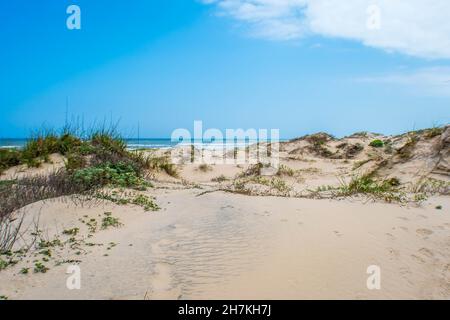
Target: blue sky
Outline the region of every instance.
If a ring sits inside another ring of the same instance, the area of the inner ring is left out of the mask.
[[[350,25],[327,18],[327,10],[311,5],[307,1],[283,0],[275,5],[269,1],[221,0],[216,1],[162,0],[105,1],[101,0],[17,0],[0,2],[0,137],[24,137],[32,130],[45,126],[57,128],[63,126],[66,115],[66,97],[69,97],[69,118],[83,119],[86,124],[112,119],[120,121],[120,128],[126,136],[134,136],[140,123],[141,137],[169,137],[172,131],[178,128],[192,129],[194,120],[202,120],[205,128],[279,128],[282,137],[289,138],[316,131],[326,131],[339,136],[363,130],[390,134],[448,123],[450,116],[450,52],[446,37],[439,39],[441,30],[426,29],[430,24],[420,20],[410,28],[391,29],[390,20],[402,21],[393,7],[382,7],[387,17],[376,35]],[[66,26],[66,7],[76,3],[81,9],[82,30],[68,30]],[[432,7],[426,16],[436,20],[442,10]],[[345,21],[356,21],[367,11],[355,11],[355,18],[344,16]],[[425,34],[437,42],[432,44],[414,36],[414,29],[418,36]],[[446,5],[444,1],[432,0],[437,4]]]

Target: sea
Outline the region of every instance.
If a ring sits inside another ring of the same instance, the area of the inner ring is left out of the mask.
[[[168,149],[174,147],[180,143],[177,141],[173,141],[169,138],[134,138],[130,139],[124,139],[127,145],[128,149],[132,150],[145,149]],[[16,139],[0,138],[0,149],[20,149],[24,147],[27,143],[27,139]],[[248,146],[259,141],[253,141],[247,140],[245,141],[237,141],[233,143],[225,143],[226,148],[230,148]],[[214,141],[201,141],[203,144],[208,146],[212,148],[219,146],[223,146],[225,144]],[[185,142],[182,144],[188,144],[201,142],[199,141],[192,141],[193,142]]]

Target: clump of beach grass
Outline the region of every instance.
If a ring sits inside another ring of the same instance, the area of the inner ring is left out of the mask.
[[[388,202],[403,202],[406,200],[405,193],[399,189],[400,183],[397,178],[393,178],[381,180],[375,179],[370,174],[366,174],[352,177],[350,181],[346,182],[343,178],[339,178],[340,186],[321,186],[312,191],[311,194],[320,198],[343,198],[357,196],[367,196],[367,197]]]

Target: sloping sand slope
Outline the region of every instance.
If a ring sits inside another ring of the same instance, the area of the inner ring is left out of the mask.
[[[156,195],[165,209],[156,213],[146,213],[136,207],[123,207],[107,204],[81,208],[62,200],[33,204],[28,212],[41,212],[40,222],[48,226],[46,233],[49,238],[66,228],[83,225],[77,220],[86,215],[94,218],[109,210],[124,223],[124,227],[97,232],[89,241],[105,245],[85,248],[88,254],[65,256],[81,260],[82,290],[67,290],[66,285],[66,265],[53,267],[46,274],[18,274],[26,261],[0,273],[1,292],[10,298],[31,299],[119,299],[123,298],[142,299],[198,299],[242,298],[247,299],[292,299],[329,298],[333,299],[400,298],[450,298],[450,216],[447,211],[434,209],[438,203],[447,209],[450,205],[449,197],[432,198],[421,207],[401,207],[397,205],[328,200],[291,199],[267,197],[249,197],[219,192],[198,196],[198,191],[160,190]],[[368,290],[366,285],[368,265],[378,265],[381,269],[381,290]],[[118,245],[107,251],[106,245],[112,241]]]

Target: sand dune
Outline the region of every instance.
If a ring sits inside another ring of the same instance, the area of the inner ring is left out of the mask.
[[[326,135],[307,136],[281,145],[281,164],[291,169],[270,178],[283,181],[283,187],[269,183],[256,174],[245,174],[249,166],[213,165],[204,171],[194,164],[186,164],[179,167],[180,177],[173,178],[164,173],[153,173],[154,188],[132,192],[154,197],[162,210],[148,213],[136,205],[119,205],[106,201],[79,199],[65,197],[34,203],[20,210],[15,215],[25,214],[25,225],[30,226],[39,219],[39,228],[47,241],[59,240],[64,244],[51,246],[52,253],[46,264],[50,269],[45,273],[32,273],[34,261],[43,257],[39,249],[30,252],[16,264],[0,272],[0,294],[12,299],[450,299],[450,200],[448,196],[449,178],[449,128],[435,137],[421,132],[413,143],[410,136],[387,137],[373,134],[360,134],[338,140]],[[342,181],[367,172],[381,179],[397,179],[406,201],[388,203],[382,199],[358,195],[346,197],[320,195],[309,190],[322,186],[338,187]],[[75,262],[81,267],[81,290],[67,290],[67,266]],[[381,290],[369,290],[367,286],[367,268],[372,265],[380,266]],[[106,213],[120,220],[121,226],[90,231],[93,222],[100,224]],[[391,140],[390,148],[375,148],[368,146],[373,139]],[[415,196],[423,193],[427,197],[413,202]],[[79,228],[74,236],[63,231]],[[1,178],[6,179],[15,171],[11,170]],[[30,268],[29,274],[20,274],[24,268]],[[242,189],[236,189],[237,181]],[[30,235],[24,234],[24,242]]]

